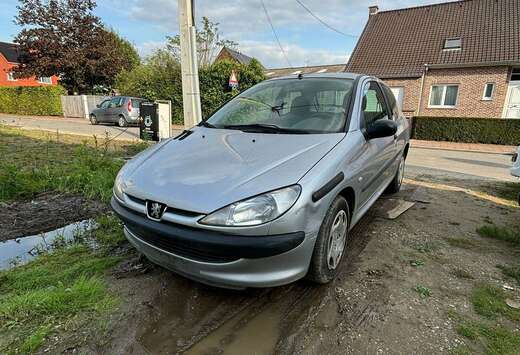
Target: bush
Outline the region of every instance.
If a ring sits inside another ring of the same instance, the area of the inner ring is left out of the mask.
[[[62,109],[60,96],[66,93],[64,88],[60,86],[23,87],[20,86],[16,87],[0,87],[0,113],[27,115],[39,115],[58,116],[62,115]]]
[[[520,145],[520,120],[510,119],[483,118],[431,117],[413,117],[413,126],[412,137],[416,139],[442,141],[448,141],[470,143],[480,143],[510,145]]]
[[[131,71],[125,71],[118,76],[116,86],[119,92],[124,95],[142,97],[151,101],[159,99],[172,101],[172,122],[182,125],[183,119],[181,69],[178,61],[170,52],[163,50],[159,50],[144,63]],[[227,61],[221,61],[199,69],[199,74],[202,114],[203,118],[207,118],[211,113],[239,92],[228,87],[228,82],[232,69],[236,71],[240,86],[238,90],[244,90],[265,79],[261,65],[258,61],[252,60],[247,66]]]

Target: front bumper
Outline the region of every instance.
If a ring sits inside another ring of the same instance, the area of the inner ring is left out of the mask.
[[[185,276],[210,285],[232,288],[259,287],[269,287],[290,283],[306,275],[312,254],[316,235],[306,235],[302,232],[268,236],[246,236],[230,234],[153,221],[124,207],[113,198],[111,202],[112,208],[125,224],[124,234],[130,242],[153,262]]]

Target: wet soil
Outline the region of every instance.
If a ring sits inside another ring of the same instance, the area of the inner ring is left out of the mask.
[[[447,316],[450,309],[463,314],[471,313],[470,297],[472,288],[481,281],[501,285],[508,282],[495,265],[513,263],[519,256],[517,251],[500,242],[479,237],[474,229],[491,220],[500,226],[514,223],[518,209],[498,201],[480,198],[467,192],[482,186],[480,181],[457,181],[468,190],[447,190],[438,178],[415,174],[400,195],[381,199],[353,230],[349,242],[349,249],[338,276],[331,284],[318,286],[304,280],[277,288],[234,291],[204,286],[157,267],[142,274],[135,273],[135,267],[129,267],[129,278],[121,272],[111,286],[125,301],[108,345],[102,347],[86,348],[87,352],[110,354],[355,354],[363,353],[416,354],[448,353],[467,340],[456,334],[454,322]],[[400,198],[415,201],[414,205],[397,218],[389,218],[388,210],[396,210],[395,200]],[[431,296],[423,299],[414,289],[418,284],[431,289]],[[456,247],[447,242],[450,237],[468,241],[468,248]],[[458,278],[456,270],[464,270],[471,278]],[[415,259],[423,263],[418,268],[411,265]]]
[[[87,199],[79,195],[69,194],[62,194],[54,192],[48,192],[37,195],[33,199],[24,201],[17,201],[9,203],[0,203],[0,207],[3,211],[0,214],[0,241],[19,238],[20,237],[34,235],[50,231],[72,223],[88,219],[96,216],[102,214],[108,210],[108,206],[100,202]]]

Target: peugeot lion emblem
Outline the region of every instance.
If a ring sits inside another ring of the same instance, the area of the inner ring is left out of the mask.
[[[164,212],[167,206],[163,204],[158,202],[152,201],[147,201],[147,212],[148,216],[150,219],[159,221],[161,219]]]

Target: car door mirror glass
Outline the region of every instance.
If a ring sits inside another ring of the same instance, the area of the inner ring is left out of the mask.
[[[366,130],[366,135],[368,139],[387,137],[395,135],[397,131],[397,122],[387,119],[386,119],[376,121],[370,126]]]

